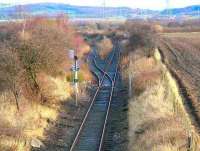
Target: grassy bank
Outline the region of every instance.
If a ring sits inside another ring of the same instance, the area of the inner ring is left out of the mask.
[[[129,100],[129,151],[169,151],[186,150],[197,151],[200,149],[198,145],[199,143],[199,137],[191,124],[190,119],[184,107],[182,98],[180,94],[179,88],[175,80],[165,66],[161,61],[161,57],[158,51],[156,50],[153,57],[145,57],[141,50],[136,50],[136,51],[129,53],[129,57],[124,58],[129,64],[124,71],[124,78],[127,79],[132,80],[132,84],[131,88],[132,95]]]

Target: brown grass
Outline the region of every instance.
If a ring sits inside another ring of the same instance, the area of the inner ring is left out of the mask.
[[[137,144],[138,148],[136,146],[135,150],[153,150],[159,147],[162,151],[163,150],[163,146],[165,146],[169,145],[173,147],[178,149],[181,148],[181,143],[182,145],[182,146],[187,145],[187,137],[185,129],[181,126],[181,122],[177,119],[173,117],[166,117],[164,118],[159,118],[152,121],[152,120],[146,122],[142,124],[140,128],[137,133],[137,135],[135,139],[135,144]],[[150,138],[148,141],[145,139]],[[142,131],[142,134],[140,134],[140,131]]]
[[[152,59],[154,58],[137,57],[137,60],[131,59],[132,62],[128,68],[128,70],[134,73],[133,78],[133,88],[134,98],[130,98],[129,107],[129,151],[175,151],[180,150],[186,151],[188,144],[188,138],[190,133],[193,133],[193,130],[187,114],[183,107],[182,100],[179,94],[177,86],[170,74],[166,70],[166,68],[157,60]],[[196,136],[194,143],[198,142]],[[195,151],[199,150],[197,147]],[[176,105],[173,103],[176,102]],[[155,57],[159,58],[158,56]]]
[[[105,59],[108,54],[112,51],[113,47],[112,41],[110,39],[106,38],[103,39],[103,40],[98,43],[97,42],[97,47],[99,54],[102,59]]]
[[[44,133],[45,129],[48,125],[47,119],[48,120],[56,120],[57,114],[57,109],[55,108],[45,106],[41,105],[35,103],[31,104],[25,98],[21,99],[20,104],[23,108],[19,111],[17,111],[17,110],[14,103],[8,102],[7,102],[1,98],[1,102],[2,108],[0,109],[1,123],[1,127],[0,132],[1,130],[0,143],[0,147],[3,147],[10,148],[11,151],[14,145],[16,151],[21,151],[25,150],[30,147],[28,142],[33,138],[37,138],[41,139],[44,138]],[[4,99],[13,99],[8,96],[9,97]],[[25,144],[26,141],[28,144]]]
[[[154,59],[150,58],[143,57],[139,59],[132,64],[130,65],[129,69],[134,71],[134,84],[133,88],[135,92],[135,95],[137,95],[145,90],[147,85],[151,86],[151,85],[155,84],[155,83],[160,77],[161,73],[159,69],[159,66],[156,66],[156,63]]]

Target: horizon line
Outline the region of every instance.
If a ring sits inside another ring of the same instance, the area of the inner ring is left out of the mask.
[[[4,7],[9,7],[21,5],[25,5],[40,4],[61,4],[73,6],[86,7],[102,7],[104,6],[94,5],[79,5],[67,3],[57,2],[39,2],[33,3],[35,2],[23,3],[1,3],[0,1],[0,4],[7,5],[9,5]],[[193,6],[200,6],[200,4],[196,4],[192,5],[188,5],[183,7],[176,7],[166,8],[156,9],[146,8],[134,7],[136,8],[125,6],[106,6],[104,7],[111,8],[124,8],[137,9],[150,10],[155,11],[159,11],[173,9],[178,9],[185,8]]]

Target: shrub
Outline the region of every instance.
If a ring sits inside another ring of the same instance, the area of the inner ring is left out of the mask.
[[[19,111],[19,102],[18,104],[19,97],[19,93],[21,89],[22,81],[22,76],[23,71],[20,65],[19,59],[16,53],[9,49],[5,47],[1,47],[0,50],[0,87],[0,92],[6,91],[7,90],[11,91],[14,97],[16,102],[16,106]]]
[[[148,57],[149,56],[152,54],[152,50],[155,46],[155,32],[153,28],[150,24],[143,22],[128,22],[126,26],[127,26],[127,28],[126,30],[129,34],[129,40],[128,47],[127,51],[133,51],[139,48],[143,48],[143,49]]]
[[[100,57],[104,59],[105,59],[106,56],[112,51],[113,45],[111,40],[107,38],[105,38],[98,43],[97,44],[97,48],[99,52]]]

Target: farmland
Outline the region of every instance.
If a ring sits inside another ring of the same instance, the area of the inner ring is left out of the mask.
[[[197,32],[190,33],[192,32],[184,33],[170,33],[164,34],[163,33],[161,42],[159,44],[159,48],[164,57],[164,61],[174,74],[179,82],[181,86],[181,91],[182,95],[186,98],[185,103],[189,105],[190,111],[192,116],[195,123],[195,124],[199,125],[200,123],[200,109],[199,105],[200,97],[200,44],[199,46],[200,40],[200,34]]]

